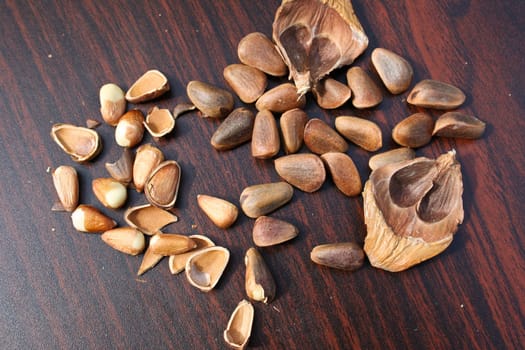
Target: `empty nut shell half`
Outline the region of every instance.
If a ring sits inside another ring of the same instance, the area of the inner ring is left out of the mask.
[[[450,84],[435,80],[427,79],[416,84],[409,94],[407,99],[407,103],[421,107],[447,110],[456,108],[463,104],[466,98],[465,94],[458,88]]]
[[[202,291],[207,292],[211,290],[215,287],[223,273],[229,261],[230,253],[228,249],[220,246],[212,246],[196,252],[189,257],[186,263],[185,272],[187,278],[190,284]]]
[[[195,248],[187,252],[169,256],[169,269],[172,274],[177,274],[184,271],[187,261],[191,255],[200,250],[204,249],[208,247],[215,246],[215,243],[209,238],[205,236],[201,235],[190,235],[189,237],[195,242],[196,246]]]
[[[326,177],[326,173],[324,165],[320,157],[314,154],[300,153],[302,154],[293,154],[280,157],[274,161],[275,168],[280,177],[290,184],[303,191],[311,193],[320,189],[324,182]]]
[[[248,300],[242,300],[236,307],[230,317],[226,328],[224,331],[223,336],[226,343],[231,348],[240,350],[245,349],[249,341],[251,334],[254,316],[254,307]]]
[[[133,155],[129,148],[125,147],[121,156],[116,162],[110,163],[105,163],[106,169],[112,178],[126,185],[132,181],[133,175]]]
[[[150,247],[148,247],[145,252],[142,259],[141,264],[138,270],[137,275],[141,275],[151,269],[155,266],[162,260],[164,256],[161,254],[153,253]]]
[[[82,162],[90,160],[100,153],[102,146],[101,140],[99,134],[94,130],[88,128],[76,126],[69,124],[60,123],[53,125],[51,132],[51,137],[60,147],[66,153],[76,162]]]
[[[168,134],[174,129],[175,125],[175,119],[169,109],[160,109],[157,107],[153,107],[149,112],[144,123],[146,129],[147,129],[151,136],[159,138]]]
[[[170,88],[168,80],[164,74],[157,70],[150,70],[145,73],[130,87],[125,96],[127,101],[134,103],[138,103],[148,101],[156,98],[167,92]]]
[[[223,118],[227,116],[234,108],[234,99],[232,94],[228,91],[217,87],[210,84],[198,81],[190,81],[187,85],[186,90],[188,97],[191,101],[202,114],[204,117]]]
[[[151,204],[164,209],[171,209],[174,205],[176,201],[181,177],[181,169],[178,163],[172,159],[161,163],[152,171],[145,185],[144,192],[147,199]]]

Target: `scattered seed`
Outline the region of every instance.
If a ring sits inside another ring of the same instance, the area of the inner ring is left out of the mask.
[[[329,171],[336,186],[341,192],[347,196],[355,196],[360,194],[362,189],[362,182],[358,171],[351,157],[345,153],[335,152],[329,152],[320,156]]]
[[[382,101],[383,97],[381,91],[374,81],[370,77],[362,68],[357,66],[349,69],[347,73],[347,81],[352,93],[352,103],[356,108],[361,109],[370,108],[379,105]]]
[[[312,90],[314,96],[318,105],[322,108],[327,109],[335,109],[342,106],[344,104],[350,99],[352,93],[348,85],[342,83],[334,79],[330,78],[325,78],[316,84]]]
[[[137,255],[143,252],[145,248],[146,244],[144,234],[135,228],[131,227],[119,227],[106,231],[101,235],[101,239],[107,244],[113,248],[121,252],[132,255]]]
[[[251,140],[255,119],[254,113],[251,110],[241,107],[234,110],[227,116],[214,133],[211,138],[211,144],[216,150],[223,151],[229,150]]]
[[[264,92],[267,85],[267,77],[265,73],[256,68],[242,64],[231,64],[224,69],[223,74],[224,78],[228,84],[242,101],[246,103],[254,103]]]
[[[239,60],[246,65],[259,69],[269,75],[276,76],[285,76],[288,70],[287,67],[276,48],[273,42],[265,35],[259,32],[255,32],[247,35],[239,41],[237,51]]]
[[[72,167],[63,165],[55,169],[52,173],[53,183],[63,209],[64,210],[71,212],[77,207],[79,198],[79,183],[77,171]]]
[[[245,277],[245,290],[248,297],[252,300],[266,303],[270,303],[275,296],[275,288],[276,290],[274,279],[268,267],[259,251],[255,248],[252,247],[247,250],[245,256],[245,264],[246,268]]]
[[[375,170],[385,165],[394,163],[406,160],[410,160],[415,158],[415,152],[413,149],[406,147],[399,148],[376,154],[369,159],[369,166],[371,170]]]
[[[334,243],[319,245],[313,248],[310,256],[312,261],[318,264],[337,269],[353,271],[359,269],[363,264],[365,255],[363,249],[358,244],[351,242],[346,242],[344,243]]]
[[[295,108],[304,108],[306,101],[305,95],[301,96],[300,97],[294,84],[288,83],[284,83],[273,88],[267,91],[262,95],[260,96],[255,105],[258,111],[268,110],[277,113],[282,113]]]
[[[274,163],[276,171],[280,177],[290,184],[303,191],[311,193],[320,189],[324,182],[326,177],[326,173],[324,165],[320,157],[314,154],[301,153],[288,155],[275,159]]]
[[[440,116],[437,120],[434,127],[433,135],[445,137],[457,138],[476,139],[481,137],[485,131],[486,123],[473,116],[459,112],[447,112]]]
[[[321,154],[329,152],[346,152],[348,149],[348,144],[341,135],[336,132],[335,130],[322,120],[317,118],[313,118],[308,121],[304,129],[304,142],[310,151],[317,154]]]
[[[199,194],[197,197],[198,206],[208,217],[217,227],[224,229],[229,228],[236,221],[238,214],[238,208],[233,204],[221,198],[216,197],[207,195]]]
[[[302,109],[296,108],[291,110],[287,111],[281,115],[280,120],[280,125],[281,131],[284,150],[286,154],[292,154],[297,152],[302,146],[304,138],[304,129],[309,117],[307,115]]]
[[[133,147],[139,144],[142,140],[144,132],[144,116],[142,112],[136,108],[125,113],[119,120],[116,126],[115,131],[115,140],[118,145],[122,147]]]
[[[447,110],[456,108],[463,104],[466,98],[465,94],[458,88],[450,84],[435,80],[427,79],[416,84],[408,96],[407,101],[410,104],[421,107]]]
[[[108,125],[116,126],[120,117],[124,114],[126,107],[126,101],[124,92],[117,84],[109,83],[102,86],[99,91],[100,111],[103,119]]]
[[[251,140],[251,153],[253,157],[261,159],[267,159],[273,157],[279,152],[280,146],[280,138],[276,120],[270,110],[263,110],[256,113]]]
[[[285,221],[267,216],[261,216],[256,219],[253,227],[252,236],[254,244],[259,247],[264,247],[271,246],[283,243],[292,239],[298,235],[298,231],[297,227],[290,223]]]
[[[434,122],[431,116],[426,113],[415,113],[399,122],[392,131],[392,137],[396,143],[402,146],[414,148],[420,147],[428,144],[431,140],[434,127]]]
[[[189,98],[196,108],[201,111],[204,117],[219,118],[224,118],[233,110],[234,104],[233,96],[230,92],[207,83],[196,81],[190,81],[187,86],[186,91]]]
[[[246,215],[251,218],[256,218],[274,211],[287,203],[293,198],[293,189],[291,185],[285,182],[275,182],[249,186],[244,189],[241,194],[240,199],[241,208]]]
[[[341,116],[336,118],[335,123],[335,127],[337,131],[350,141],[364,149],[372,152],[382,148],[382,132],[378,125],[371,121],[362,118],[349,116]]]
[[[375,48],[371,55],[371,60],[374,67],[386,88],[393,94],[399,94],[407,90],[411,83],[413,75],[413,69],[409,62],[397,54],[389,50],[382,48]]]

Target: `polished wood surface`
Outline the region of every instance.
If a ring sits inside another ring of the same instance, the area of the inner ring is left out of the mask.
[[[84,125],[87,118],[99,119],[98,90],[105,82],[114,82],[126,89],[147,69],[156,68],[167,74],[172,90],[160,99],[136,106],[145,112],[154,105],[172,109],[177,103],[186,102],[185,87],[190,80],[200,80],[226,88],[221,72],[226,65],[237,62],[236,47],[241,38],[254,30],[270,35],[273,16],[280,1],[210,1],[0,1],[0,184],[0,232],[0,349],[225,349],[222,333],[236,304],[245,297],[243,255],[252,244],[251,231],[254,221],[241,214],[235,225],[226,231],[214,227],[196,205],[198,193],[216,195],[236,203],[244,186],[279,180],[271,160],[253,160],[248,144],[228,152],[216,152],[208,142],[220,121],[202,119],[196,111],[180,117],[173,133],[158,142],[148,137],[144,140],[158,145],[169,159],[175,159],[182,165],[182,183],[175,209],[181,220],[164,231],[206,235],[231,250],[231,260],[217,287],[209,293],[200,292],[186,281],[184,275],[170,275],[166,259],[141,277],[135,275],[142,259],[113,251],[96,235],[76,233],[67,213],[50,211],[56,197],[49,170],[63,164],[74,165],[81,177],[81,202],[100,206],[90,188],[92,178],[108,176],[103,163],[116,160],[121,152],[113,141],[113,128],[103,123],[96,129],[103,138],[104,150],[92,163],[77,165],[49,138],[52,124],[62,122]],[[270,305],[255,304],[256,313],[250,348],[270,349],[519,349],[525,342],[525,204],[525,85],[524,52],[525,6],[521,0],[438,1],[354,1],[354,7],[371,41],[368,49],[355,63],[370,72],[370,52],[375,47],[385,47],[401,54],[415,66],[414,82],[429,77],[454,84],[466,92],[467,102],[461,109],[487,122],[487,130],[481,139],[473,141],[435,138],[432,143],[417,150],[417,154],[432,157],[455,148],[463,173],[465,218],[449,248],[442,255],[404,272],[390,273],[371,267],[369,263],[354,273],[326,269],[310,262],[309,253],[316,244],[341,241],[363,242],[365,234],[362,199],[343,197],[329,179],[317,193],[309,194],[296,190],[292,202],[272,215],[298,225],[301,234],[293,241],[261,251],[278,284],[276,298]],[[306,109],[310,117],[318,117],[333,125],[334,115],[359,115],[377,122],[383,130],[383,151],[395,146],[389,134],[396,123],[418,109],[405,104],[407,93],[393,97],[383,88],[385,99],[378,108],[358,112],[348,104],[334,111],[320,111],[309,94]],[[352,146],[349,151],[364,181],[370,173],[366,163],[371,154]],[[146,202],[143,196],[131,189],[127,206]],[[123,225],[123,210],[103,210]],[[346,68],[336,71],[334,76],[344,82]],[[271,78],[271,86],[283,81]]]

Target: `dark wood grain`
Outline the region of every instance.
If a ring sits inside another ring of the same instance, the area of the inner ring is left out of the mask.
[[[0,247],[0,349],[107,349],[111,348],[192,349],[225,348],[221,335],[232,309],[245,295],[243,254],[250,245],[253,221],[244,216],[229,230],[216,229],[195,204],[198,193],[214,194],[237,203],[241,190],[248,185],[279,180],[271,162],[252,159],[248,145],[219,154],[208,143],[219,122],[200,118],[196,112],[179,117],[174,133],[155,143],[171,158],[180,162],[183,175],[176,211],[181,221],[167,228],[170,232],[205,234],[232,251],[231,261],[216,289],[204,294],[188,284],[183,275],[171,276],[166,261],[138,279],[135,274],[142,259],[115,252],[97,236],[74,231],[67,213],[50,211],[56,198],[49,170],[62,164],[74,165],[81,177],[81,203],[98,204],[89,187],[93,178],[107,176],[103,163],[116,160],[120,151],[113,141],[113,128],[103,124],[97,129],[104,141],[104,150],[91,164],[75,165],[48,136],[53,123],[64,122],[83,125],[87,118],[99,119],[98,90],[105,82],[114,82],[127,89],[138,76],[152,67],[166,73],[173,90],[157,101],[137,106],[145,111],[155,105],[169,108],[186,101],[185,86],[191,80],[201,80],[226,88],[221,71],[228,64],[237,62],[236,45],[243,36],[256,30],[271,35],[271,26],[279,1],[56,1],[0,1],[0,184],[0,229],[3,238]],[[389,273],[366,265],[354,273],[335,271],[315,265],[309,260],[309,252],[316,244],[350,240],[362,243],[365,235],[362,200],[341,195],[329,179],[314,195],[296,191],[292,202],[273,215],[298,225],[301,234],[289,243],[261,250],[277,282],[277,297],[270,305],[255,304],[256,314],[250,347],[265,349],[468,349],[519,349],[525,342],[525,221],[525,118],[524,51],[525,5],[521,0],[439,1],[354,1],[355,9],[370,39],[369,49],[354,63],[371,72],[370,53],[374,47],[384,47],[404,55],[415,67],[415,81],[430,77],[457,85],[467,93],[467,103],[461,108],[488,123],[484,138],[474,141],[437,139],[416,152],[432,158],[455,147],[463,169],[465,216],[452,244],[442,255],[402,273]],[[335,111],[321,111],[309,96],[306,112],[331,124],[338,115],[360,115],[377,122],[384,132],[384,150],[394,147],[389,134],[394,124],[418,109],[406,105],[406,94],[391,96],[384,90],[386,98],[378,108],[360,112],[347,105]],[[367,163],[370,154],[353,146],[349,151],[364,180],[369,174]],[[146,202],[143,196],[130,190],[129,205]],[[123,210],[103,210],[123,224]],[[333,73],[343,81],[346,68]],[[271,79],[272,86],[281,80]]]

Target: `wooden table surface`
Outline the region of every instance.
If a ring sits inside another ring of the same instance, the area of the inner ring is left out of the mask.
[[[127,207],[117,210],[103,209],[91,192],[91,179],[108,176],[103,164],[117,159],[121,151],[113,140],[113,128],[104,123],[97,128],[105,148],[95,160],[83,165],[76,164],[50,139],[50,126],[61,121],[84,126],[87,118],[100,119],[98,92],[103,83],[114,82],[125,90],[146,70],[156,68],[167,74],[172,90],[160,99],[136,106],[144,111],[156,105],[170,109],[187,99],[184,86],[193,79],[227,88],[221,73],[226,65],[237,62],[236,49],[240,38],[256,30],[271,36],[271,26],[279,1],[210,1],[1,1],[0,5],[0,180],[0,232],[0,349],[224,349],[222,334],[232,310],[245,295],[243,255],[252,244],[252,220],[242,214],[233,227],[224,231],[213,226],[196,204],[197,193],[212,194],[237,203],[242,189],[249,185],[280,180],[270,160],[254,160],[248,143],[230,152],[217,152],[209,145],[210,138],[220,122],[203,118],[195,111],[179,118],[174,132],[159,141],[144,138],[160,147],[168,159],[176,159],[182,166],[181,186],[175,212],[181,220],[164,231],[206,235],[232,252],[230,262],[216,289],[206,294],[189,285],[183,274],[171,276],[166,259],[141,277],[135,276],[142,258],[119,253],[102,242],[99,235],[75,232],[68,213],[50,211],[56,197],[50,170],[62,164],[73,165],[80,174],[81,202],[95,205],[124,226],[123,213],[128,206],[145,203],[144,196],[130,189]],[[285,244],[260,250],[276,279],[277,298],[269,305],[255,303],[256,313],[250,347],[264,349],[519,349],[525,342],[525,166],[524,1],[472,1],[450,0],[442,1],[355,1],[354,7],[370,39],[369,49],[354,63],[371,72],[370,53],[374,47],[385,47],[402,55],[414,65],[415,81],[431,78],[453,83],[467,93],[467,101],[460,109],[487,122],[484,137],[475,141],[435,138],[432,143],[417,150],[417,154],[434,158],[454,147],[463,171],[465,218],[449,248],[437,257],[401,273],[391,273],[366,265],[354,273],[323,268],[310,262],[309,253],[314,246],[326,242],[355,241],[362,244],[366,233],[361,196],[349,199],[338,192],[330,178],[317,193],[309,194],[296,190],[290,203],[271,215],[289,221],[300,229],[299,237]],[[359,112],[348,103],[337,110],[320,110],[309,94],[306,112],[333,125],[335,115],[358,115],[379,123],[383,133],[383,151],[395,147],[389,133],[395,124],[418,109],[406,105],[406,93],[393,97],[382,88],[386,96],[379,107]],[[371,154],[352,145],[348,152],[354,160],[364,182],[370,173],[367,163]],[[334,77],[343,81],[347,67],[335,72]],[[272,87],[284,80],[270,79]]]

